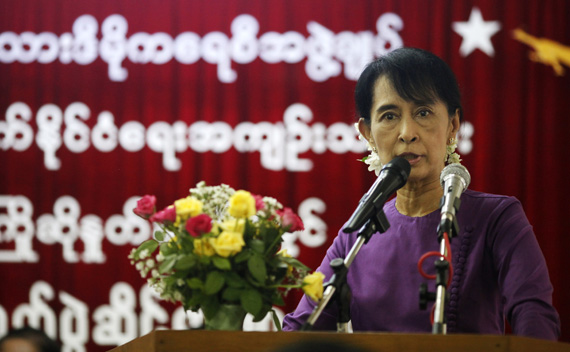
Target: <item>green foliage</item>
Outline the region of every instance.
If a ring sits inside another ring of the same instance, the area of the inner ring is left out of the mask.
[[[210,216],[212,227],[208,232],[190,235],[186,228],[185,220],[178,219],[175,223],[170,222],[158,223],[161,229],[153,234],[153,239],[144,242],[131,252],[130,259],[144,277],[148,277],[149,282],[160,294],[162,298],[174,302],[181,302],[186,309],[197,310],[201,308],[206,318],[213,317],[222,304],[239,304],[258,321],[264,318],[274,305],[284,305],[283,295],[293,288],[301,288],[303,279],[310,269],[296,259],[279,252],[283,240],[283,236],[290,228],[280,223],[281,219],[278,210],[284,208],[275,199],[265,197],[263,210],[257,209],[255,216],[237,219],[229,215],[228,208],[229,200],[235,191],[226,185],[210,187],[200,183],[197,188],[191,190],[191,196],[203,204],[202,214]],[[243,237],[243,242],[237,250],[232,250],[234,242],[220,244],[216,242],[224,231],[236,233]],[[273,311],[273,318],[279,328],[278,319]]]

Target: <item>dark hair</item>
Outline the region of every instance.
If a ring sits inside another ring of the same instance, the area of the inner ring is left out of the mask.
[[[61,349],[58,343],[50,338],[44,331],[29,327],[22,327],[24,328],[13,329],[9,331],[7,335],[6,335],[0,339],[0,350],[2,350],[2,344],[6,341],[12,339],[22,339],[27,341],[34,345],[39,351],[44,352],[60,352]]]
[[[446,105],[449,115],[453,115],[458,108],[461,122],[463,118],[460,91],[455,76],[447,64],[437,56],[425,50],[414,48],[399,48],[379,58],[367,65],[358,80],[355,90],[355,104],[360,117],[364,118],[369,125],[370,123],[374,85],[380,76],[385,76],[390,80],[398,94],[407,101],[422,102],[440,100]]]

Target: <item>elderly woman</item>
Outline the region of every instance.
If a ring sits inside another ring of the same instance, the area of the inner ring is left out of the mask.
[[[451,69],[437,56],[419,49],[401,48],[372,62],[363,72],[358,81],[355,93],[356,106],[360,116],[358,128],[373,150],[367,162],[376,170],[397,156],[405,157],[411,163],[411,171],[407,182],[383,208],[391,226],[385,233],[374,235],[362,248],[349,269],[347,280],[352,292],[350,311],[353,330],[363,331],[431,332],[430,310],[419,310],[419,286],[425,281],[418,272],[417,261],[427,251],[439,251],[436,230],[440,220],[439,206],[443,193],[439,176],[446,163],[459,161],[455,152],[455,139],[462,117],[459,88]],[[558,315],[552,304],[552,288],[544,258],[520,202],[515,198],[466,190],[461,197],[461,208],[457,215],[459,233],[451,242],[453,273],[448,289],[449,300],[445,310],[448,332],[463,333],[500,334],[505,333],[505,317],[515,334],[553,340],[557,339],[560,332]],[[329,263],[333,258],[345,258],[357,239],[357,233],[346,234],[341,231],[329,249],[319,269],[329,279],[332,273]],[[295,311],[284,318],[284,330],[295,330],[305,323],[315,304],[305,295]],[[336,329],[337,310],[334,304],[326,308],[314,326],[315,331]]]

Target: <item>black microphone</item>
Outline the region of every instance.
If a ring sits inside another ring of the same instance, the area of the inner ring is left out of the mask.
[[[367,193],[361,199],[357,208],[349,220],[347,225],[343,228],[343,232],[350,233],[360,229],[363,225],[383,207],[383,205],[394,192],[406,184],[411,168],[410,164],[404,157],[397,157],[393,159],[382,168],[377,179]]]
[[[460,199],[461,195],[468,187],[471,181],[471,177],[467,169],[462,164],[453,163],[445,167],[442,171],[440,177],[440,182],[444,192],[442,199],[441,212],[441,219],[440,224],[438,227],[438,232],[440,235],[445,231],[451,237],[458,232],[457,222],[455,217],[460,205]],[[450,232],[455,231],[455,233]]]

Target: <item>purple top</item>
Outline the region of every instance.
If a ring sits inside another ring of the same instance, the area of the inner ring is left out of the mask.
[[[514,334],[553,340],[557,340],[560,333],[559,317],[552,303],[552,289],[544,257],[520,203],[516,198],[489,194],[466,190],[461,197],[462,202],[457,217],[460,228],[459,235],[451,240],[452,261],[454,272],[449,289],[449,302],[445,310],[447,318],[447,332],[455,333],[504,334],[506,316]],[[398,213],[393,199],[385,204],[384,211],[391,225],[385,233],[373,235],[368,243],[364,244],[350,267],[347,279],[353,295],[350,307],[352,326],[355,331],[431,332],[430,317],[431,302],[426,310],[419,310],[419,286],[427,281],[429,290],[434,292],[435,280],[424,279],[418,272],[417,261],[427,251],[439,251],[436,231],[440,218],[439,210],[422,217],[409,217]],[[328,281],[332,272],[328,263],[335,258],[345,258],[357,238],[357,233],[345,234],[341,231],[329,249],[318,271],[324,272]],[[314,308],[314,303],[304,295],[295,311],[284,318],[283,330],[297,330],[303,325]],[[336,330],[336,306],[324,309],[313,330]],[[431,274],[435,272],[433,256],[424,262],[424,270]]]

